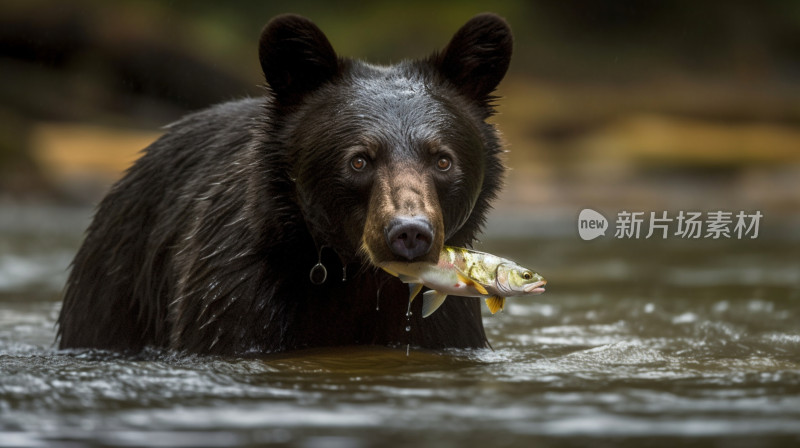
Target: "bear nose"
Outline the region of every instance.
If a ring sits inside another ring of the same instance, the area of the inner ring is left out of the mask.
[[[393,253],[405,258],[410,261],[429,252],[433,238],[433,227],[427,218],[420,216],[413,216],[411,217],[400,217],[393,219],[385,229],[387,243]]]

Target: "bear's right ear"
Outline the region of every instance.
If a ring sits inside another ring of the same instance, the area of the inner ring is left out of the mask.
[[[483,13],[472,18],[458,30],[444,50],[432,56],[431,61],[441,74],[466,96],[485,105],[491,99],[490,95],[505,75],[510,63],[513,44],[513,39],[511,31],[505,20],[495,14]]]
[[[289,106],[297,103],[307,94],[333,78],[339,73],[339,64],[337,56],[325,35],[313,22],[301,16],[290,14],[274,17],[263,29],[259,43],[259,58],[266,80],[276,97],[276,101],[283,106]]]

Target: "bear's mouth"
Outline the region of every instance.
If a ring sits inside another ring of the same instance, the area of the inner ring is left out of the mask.
[[[437,250],[433,246],[424,253],[414,256],[413,249],[405,248],[405,240],[402,240],[403,247],[400,249],[395,248],[396,251],[386,243],[380,244],[375,248],[368,243],[365,238],[361,247],[361,252],[365,257],[365,261],[374,266],[379,267],[383,264],[393,262],[411,263],[416,262],[429,262],[434,263],[438,262],[441,246]],[[402,243],[397,243],[398,246]]]

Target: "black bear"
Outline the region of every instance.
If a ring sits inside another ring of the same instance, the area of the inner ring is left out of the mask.
[[[280,15],[266,24],[259,41],[259,59],[269,88],[265,97],[224,103],[188,116],[171,125],[103,199],[74,260],[64,294],[58,332],[61,348],[87,347],[129,352],[152,346],[188,353],[236,355],[257,354],[311,347],[360,344],[413,345],[429,348],[483,348],[486,343],[478,299],[448,300],[435,315],[422,320],[417,299],[407,320],[408,287],[374,266],[386,260],[436,260],[443,244],[470,247],[502,182],[501,147],[496,129],[485,120],[493,114],[494,90],[507,71],[512,49],[512,33],[503,18],[481,13],[458,30],[444,50],[425,58],[381,67],[338,56],[321,30],[309,20],[295,15]]]

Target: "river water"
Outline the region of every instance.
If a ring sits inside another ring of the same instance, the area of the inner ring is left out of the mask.
[[[758,240],[697,240],[629,241],[604,238],[589,242],[579,240],[572,221],[546,220],[514,223],[495,217],[480,248],[512,258],[542,273],[549,281],[547,294],[531,299],[509,299],[505,312],[484,319],[493,350],[431,352],[407,347],[362,347],[303,351],[254,359],[179,356],[153,352],[134,358],[93,351],[59,352],[53,348],[54,324],[60,307],[59,292],[91,211],[84,209],[3,206],[0,215],[0,446],[251,446],[269,444],[311,447],[430,446],[438,447],[667,445],[712,446],[785,446],[800,443],[800,242],[792,233],[792,221],[772,233],[766,223]]]

